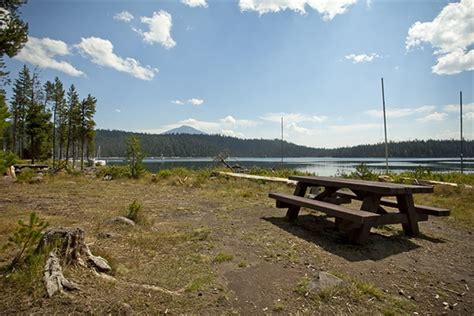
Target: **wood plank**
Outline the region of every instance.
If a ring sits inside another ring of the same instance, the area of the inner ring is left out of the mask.
[[[393,183],[370,181],[351,179],[331,177],[294,176],[290,176],[289,179],[306,183],[310,185],[341,188],[346,188],[365,191],[385,195],[390,195],[416,193],[433,193],[433,187],[429,186],[409,185]]]
[[[299,207],[305,207],[317,210],[325,213],[333,217],[337,217],[355,222],[360,224],[365,223],[372,223],[381,215],[373,213],[360,210],[354,210],[350,209],[337,205],[325,202],[292,195],[279,193],[269,193],[269,197],[283,202],[292,205],[297,205],[299,209]]]
[[[448,209],[429,206],[415,204],[415,209],[417,213],[435,216],[450,216],[450,210]],[[344,192],[338,191],[337,195],[343,198],[353,199],[357,200],[361,200],[359,196],[350,192]],[[382,198],[380,201],[380,205],[389,206],[389,207],[398,208],[398,204],[396,201]]]

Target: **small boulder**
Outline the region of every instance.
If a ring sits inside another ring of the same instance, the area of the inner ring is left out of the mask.
[[[29,181],[29,183],[34,184],[42,183],[43,181],[43,176],[41,175],[36,176],[32,177]]]
[[[135,226],[135,222],[132,220],[126,217],[122,216],[118,216],[111,219],[110,222],[116,223],[120,223],[132,226]]]
[[[325,272],[321,271],[323,272],[319,272],[317,277],[310,281],[308,288],[310,292],[317,292],[331,288],[339,285],[345,282],[341,279],[329,273]]]

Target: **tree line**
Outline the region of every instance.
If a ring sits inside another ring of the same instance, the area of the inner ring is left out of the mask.
[[[96,130],[96,144],[101,147],[101,154],[106,157],[125,157],[127,152],[126,141],[127,137],[134,135],[139,138],[144,152],[150,157],[158,157],[162,156],[171,157],[210,157],[215,156],[222,152],[227,152],[230,156],[241,157],[297,157],[324,157],[371,158],[384,157],[385,153],[383,143],[329,149],[325,148],[314,148],[298,145],[277,139],[273,140],[261,139],[243,139],[218,135],[194,135],[188,134],[158,135],[111,130]],[[456,140],[412,140],[414,141],[389,142],[389,157],[410,158],[459,157],[460,151],[460,142]],[[474,141],[465,141],[464,152],[464,157],[474,157]]]
[[[36,71],[32,71],[25,65],[20,71],[13,85],[13,94],[9,106],[9,125],[4,133],[4,147],[14,153],[21,159],[30,159],[32,163],[39,160],[53,159],[53,167],[57,167],[55,162],[63,160],[67,163],[70,159],[75,167],[76,160],[80,161],[81,169],[83,168],[85,159],[89,158],[94,149],[95,126],[94,115],[96,111],[97,100],[89,94],[82,101],[73,83],[66,92],[61,81],[57,76],[53,81],[46,81],[43,85]]]

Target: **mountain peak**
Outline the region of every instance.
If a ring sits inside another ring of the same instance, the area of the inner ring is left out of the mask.
[[[203,132],[190,126],[184,125],[181,126],[164,132],[161,134],[187,134],[200,135],[204,135],[207,134]]]

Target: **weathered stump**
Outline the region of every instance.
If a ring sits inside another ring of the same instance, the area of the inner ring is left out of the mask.
[[[105,259],[99,256],[93,255],[85,241],[85,232],[80,228],[60,228],[51,229],[45,232],[37,248],[38,251],[49,251],[49,255],[45,265],[43,278],[49,298],[57,292],[62,292],[64,288],[68,290],[79,289],[78,285],[73,282],[67,280],[64,276],[62,272],[61,262],[67,265],[78,265],[102,272],[109,272],[111,268]]]

